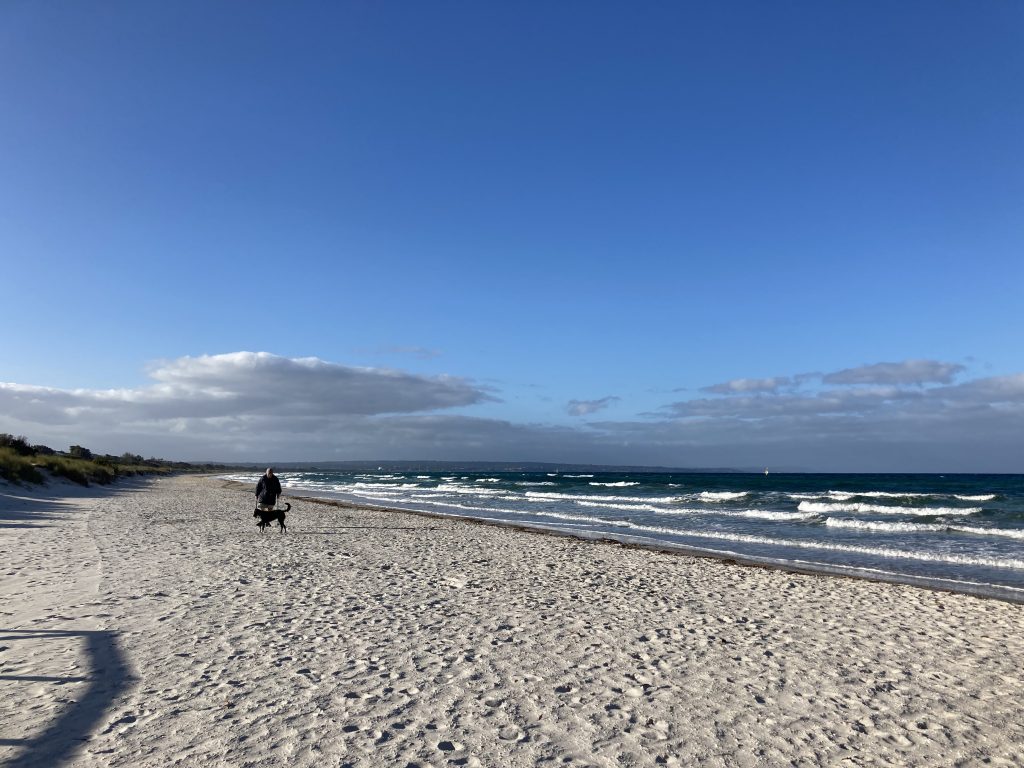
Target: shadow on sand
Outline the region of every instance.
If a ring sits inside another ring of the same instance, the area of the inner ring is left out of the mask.
[[[64,482],[58,485],[30,486],[18,486],[0,483],[0,528],[31,527],[46,525],[76,511],[75,502],[85,499],[112,497],[134,491],[148,483],[148,479],[119,480],[115,485],[101,486],[79,486]]]
[[[432,527],[428,526],[363,526],[354,525],[352,526],[333,526],[328,529],[306,529],[293,532],[289,529],[289,535],[325,535],[334,534],[341,530],[349,530],[353,529],[364,530],[381,530],[404,531],[422,531],[426,532],[436,530]]]
[[[69,759],[83,741],[87,741],[116,698],[133,680],[118,642],[117,633],[109,631],[67,630],[22,630],[0,629],[0,641],[37,643],[66,638],[83,638],[92,673],[87,677],[46,677],[31,675],[1,675],[0,679],[28,684],[43,682],[57,684],[86,683],[86,689],[35,737],[22,739],[10,738],[0,739],[0,746],[17,747],[21,748],[14,758],[5,764],[5,768],[54,767]]]

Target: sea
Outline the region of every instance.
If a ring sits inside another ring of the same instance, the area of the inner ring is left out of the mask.
[[[559,532],[584,538],[607,539],[756,564],[914,584],[1024,602],[1024,475],[655,473],[591,472],[388,472],[312,471],[278,473],[286,494],[311,496]],[[259,474],[240,473],[225,478],[256,484]]]

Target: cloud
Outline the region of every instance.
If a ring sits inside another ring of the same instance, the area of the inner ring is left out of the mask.
[[[565,408],[570,415],[577,416],[584,416],[604,409],[621,398],[614,396],[608,396],[603,398],[595,400],[570,400]]]
[[[428,377],[385,369],[347,367],[314,358],[287,358],[265,353],[240,352],[228,354],[181,358],[156,364],[148,373],[155,383],[135,389],[88,390],[67,390],[0,382],[0,414],[16,415],[19,420],[54,425],[119,424],[127,428],[142,424],[155,425],[185,419],[215,420],[220,419],[330,419],[342,416],[421,412],[469,405],[495,399],[488,391],[464,379],[446,376]]]
[[[647,421],[591,424],[625,440],[653,444],[701,447],[708,455],[728,454],[735,463],[745,456],[762,462],[779,461],[815,469],[857,471],[1020,471],[1019,456],[1024,443],[1024,374],[981,378],[944,386],[928,386],[931,381],[945,380],[961,370],[958,366],[910,361],[850,369],[852,375],[839,377],[843,386],[813,388],[807,379],[785,392],[692,399],[673,402]],[[860,379],[876,382],[899,379],[897,383],[850,386]]]
[[[866,384],[912,384],[921,385],[930,383],[947,384],[951,383],[955,376],[965,370],[965,365],[929,360],[916,359],[896,363],[886,362],[846,369],[824,375],[821,380],[827,384],[847,385]]]
[[[930,382],[913,361],[862,367],[877,372],[871,383],[829,383],[820,375],[731,380],[747,384],[705,387],[706,395],[671,402],[655,413],[630,420],[588,420],[576,426],[516,422],[459,411],[496,399],[496,392],[470,379],[447,376],[430,377],[384,369],[350,367],[313,358],[286,358],[264,353],[243,353],[183,358],[154,364],[147,386],[102,390],[48,388],[14,383],[0,384],[0,428],[58,448],[77,443],[107,453],[133,452],[192,460],[234,460],[427,459],[576,462],[702,467],[787,466],[826,471],[1021,471],[1024,448],[1024,372],[940,383],[941,370],[933,367]],[[610,396],[594,400],[572,400],[566,406],[574,415],[590,416],[620,399]],[[901,382],[880,383],[882,369],[904,371]]]
[[[775,392],[781,387],[791,386],[793,382],[792,377],[773,377],[769,378],[753,379],[741,378],[701,388],[701,391],[714,394],[732,394],[752,392]]]

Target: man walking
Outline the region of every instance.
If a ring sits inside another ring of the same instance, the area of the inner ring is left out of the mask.
[[[270,511],[274,510],[278,498],[282,493],[282,488],[278,478],[273,472],[272,468],[268,467],[265,473],[260,479],[256,488],[256,493],[258,508],[262,511]]]

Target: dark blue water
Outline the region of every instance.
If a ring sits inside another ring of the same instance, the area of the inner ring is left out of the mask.
[[[1024,601],[1024,475],[681,474],[569,473],[424,473],[308,472],[281,474],[285,489],[315,496],[560,530],[578,535],[671,546],[752,561],[930,585]],[[237,475],[232,478],[256,483],[255,475]]]

